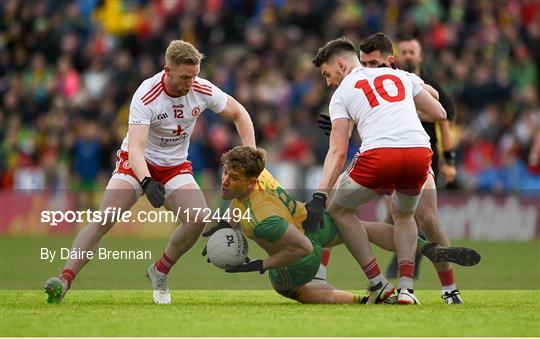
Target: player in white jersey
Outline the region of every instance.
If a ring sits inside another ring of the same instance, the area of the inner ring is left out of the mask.
[[[191,43],[175,40],[169,44],[165,56],[166,65],[163,71],[144,81],[133,96],[130,108],[128,133],[117,155],[116,168],[107,186],[100,209],[114,208],[128,211],[143,193],[155,208],[163,206],[172,211],[206,208],[206,201],[192,174],[192,168],[187,158],[190,137],[198,117],[204,110],[209,109],[234,122],[244,145],[255,147],[254,128],[248,113],[242,105],[208,81],[198,77],[202,55]],[[193,246],[201,234],[205,224],[201,218],[189,220],[185,218],[196,213],[178,213],[182,223],[173,233],[160,259],[149,267],[147,273],[152,282],[154,290],[153,299],[155,303],[168,304],[171,300],[168,285],[168,273],[177,260]],[[61,301],[76,275],[91,258],[68,259],[60,276],[51,278],[44,284],[48,303],[57,303]],[[106,224],[90,223],[84,227],[73,242],[72,248],[82,251],[95,251],[102,237],[114,226],[114,222],[107,220]]]
[[[438,123],[441,132],[439,138],[442,144],[444,152],[444,161],[440,168],[440,172],[444,177],[445,181],[453,182],[456,172],[454,161],[453,142],[451,132],[451,123],[455,118],[455,111],[451,100],[442,87],[427,75],[421,71],[422,53],[420,44],[416,39],[404,38],[399,42],[398,47],[399,60],[402,67],[423,77],[426,82],[432,85],[424,84],[424,88],[429,90],[432,95],[437,98],[447,113],[447,119]],[[423,126],[430,138],[431,148],[433,152],[431,171],[423,188],[422,195],[415,213],[415,220],[419,228],[425,235],[428,241],[436,243],[442,246],[450,246],[450,241],[440,223],[437,210],[437,191],[435,180],[439,171],[439,162],[436,127],[434,123],[422,122]],[[379,67],[384,64],[395,68],[392,42],[383,32],[378,32],[365,39],[359,47],[360,51],[360,63],[366,67]],[[462,304],[463,301],[456,286],[453,270],[449,263],[439,262],[434,264],[442,287],[442,298],[446,304]],[[387,274],[391,274],[395,271],[397,276],[397,260],[393,260],[388,269]],[[387,219],[391,221],[391,200],[388,196],[386,200],[389,215]],[[422,256],[415,257],[415,278],[418,274],[418,262]]]
[[[381,194],[392,194],[396,212],[395,217],[394,240],[400,273],[398,303],[407,304],[419,303],[413,292],[412,278],[414,270],[414,241],[418,235],[413,216],[422,187],[427,177],[431,161],[429,138],[421,126],[419,115],[425,121],[434,121],[446,118],[446,114],[441,105],[406,72],[387,68],[369,69],[362,67],[352,43],[347,38],[340,38],[329,42],[319,50],[312,63],[319,68],[329,87],[336,88],[329,106],[332,125],[329,150],[325,160],[319,190],[306,205],[308,216],[303,225],[307,229],[317,228],[326,207],[327,195],[336,184],[328,209],[337,224],[340,233],[349,250],[365,271],[371,271],[370,288],[379,289],[381,282],[386,283],[373,256],[365,230],[358,231],[359,219],[354,215],[357,207]],[[355,122],[362,141],[360,151],[345,173],[340,175],[348,151],[349,135],[349,124]]]

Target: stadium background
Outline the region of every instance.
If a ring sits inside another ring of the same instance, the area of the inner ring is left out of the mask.
[[[306,187],[305,173],[322,163],[329,142],[315,124],[317,113],[326,111],[330,93],[310,60],[325,41],[344,35],[358,43],[373,32],[382,31],[395,40],[405,35],[418,36],[424,49],[424,68],[441,83],[454,100],[457,112],[456,136],[459,141],[457,187],[464,190],[505,191],[540,188],[540,170],[528,162],[533,136],[539,129],[540,6],[537,1],[257,1],[253,0],[165,1],[9,1],[1,3],[0,90],[2,97],[0,116],[1,135],[0,188],[62,189],[67,188],[104,188],[114,166],[115,153],[126,133],[128,109],[132,94],[141,82],[162,69],[164,51],[170,40],[180,38],[194,43],[205,55],[201,75],[238,99],[250,112],[255,125],[258,145],[268,150],[271,164],[293,163],[298,173],[287,180],[287,188]],[[190,158],[202,187],[216,188],[219,155],[238,142],[233,126],[227,125],[215,115],[207,112],[200,117],[191,142]],[[359,140],[353,139],[351,155],[356,151]]]

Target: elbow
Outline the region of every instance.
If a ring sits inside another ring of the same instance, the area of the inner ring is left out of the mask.
[[[233,111],[230,117],[230,118],[236,125],[241,124],[244,119],[245,119],[243,114],[242,114],[243,112],[239,110],[234,110],[236,111]]]
[[[141,157],[139,156],[144,156],[144,147],[145,146],[134,143],[129,142],[128,147],[128,160],[130,164],[134,164],[134,159]]]
[[[132,146],[132,144],[130,143],[128,143],[128,159],[130,163],[132,163],[133,157],[136,152],[136,147]]]
[[[447,114],[444,108],[441,106],[439,110],[439,120],[443,120],[447,119]]]
[[[311,242],[309,241],[307,241],[302,248],[302,250],[304,254],[303,256],[306,256],[312,253],[313,251],[313,246]]]
[[[140,147],[134,143],[129,142],[128,145],[128,156],[130,163],[131,161],[133,156],[139,152]]]
[[[236,124],[251,120],[249,114],[243,105],[235,101],[235,105],[231,111],[230,119]]]
[[[334,148],[330,150],[329,150],[328,154],[335,159],[336,162],[341,164],[345,162],[347,155],[347,149],[345,148]]]

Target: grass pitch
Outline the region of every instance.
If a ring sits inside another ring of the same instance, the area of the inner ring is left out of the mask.
[[[268,277],[257,273],[227,274],[206,262],[199,254],[205,242],[201,240],[171,271],[172,305],[153,305],[151,298],[150,284],[144,275],[149,264],[161,255],[166,239],[105,238],[102,246],[111,249],[147,249],[152,251],[152,261],[92,261],[75,280],[73,287],[60,306],[44,304],[43,282],[50,276],[57,275],[65,260],[44,261],[40,259],[40,248],[44,246],[53,249],[69,245],[74,237],[1,237],[0,242],[0,336],[109,336],[113,337],[128,336],[164,337],[171,336],[334,336],[535,336],[540,337],[540,241],[521,243],[456,242],[476,249],[483,255],[480,264],[470,268],[454,267],[458,284],[466,305],[446,306],[440,298],[440,288],[434,268],[426,259],[421,262],[419,280],[415,282],[416,293],[423,305],[410,307],[393,305],[302,305],[282,297],[270,289]],[[333,248],[329,270],[329,281],[338,288],[357,291],[365,285],[363,274],[344,247]],[[390,260],[391,254],[376,249],[376,255],[383,269]],[[250,258],[264,258],[263,253],[255,246],[250,246]]]
[[[269,336],[416,336],[540,336],[540,291],[465,291],[463,295],[466,305],[448,307],[442,303],[438,291],[418,291],[417,295],[423,304],[418,306],[376,305],[302,305],[283,298],[271,291],[173,291],[173,305],[152,305],[150,291],[75,291],[70,292],[61,305],[47,305],[43,303],[43,293],[36,291],[2,291],[0,335],[5,336],[144,336],[242,336],[246,337]]]

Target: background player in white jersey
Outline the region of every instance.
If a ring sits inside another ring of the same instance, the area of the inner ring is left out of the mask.
[[[444,162],[440,168],[446,183],[453,182],[456,172],[454,161],[453,142],[450,129],[450,124],[455,118],[455,111],[451,100],[440,85],[421,71],[420,66],[422,59],[421,47],[417,39],[405,38],[398,43],[398,54],[400,67],[421,77],[436,93],[441,104],[447,113],[447,119],[442,121],[438,122],[441,130],[441,139],[444,152]],[[422,122],[422,125],[430,137],[431,148],[433,152],[432,161],[432,170],[426,181],[422,195],[415,213],[415,220],[421,232],[425,233],[428,241],[437,243],[443,246],[450,246],[450,242],[440,224],[437,211],[437,196],[435,180],[439,171],[439,161],[437,143],[437,136],[434,123]],[[392,66],[396,62],[393,52],[392,41],[384,34],[379,32],[368,37],[360,45],[360,63],[366,67],[379,67],[383,65]],[[463,302],[456,286],[453,271],[449,263],[439,262],[434,264],[442,286],[442,297],[447,304],[462,304]],[[392,276],[391,271],[395,270],[396,263],[392,263],[388,270],[387,276]],[[387,198],[387,205],[391,210],[391,201]],[[415,266],[422,256],[416,256]],[[391,222],[392,218],[390,214],[387,222]]]
[[[371,251],[365,230],[358,232],[359,219],[354,215],[357,207],[381,194],[393,194],[394,204],[396,208],[394,238],[400,273],[398,303],[407,304],[419,303],[413,292],[414,247],[417,231],[413,216],[420,194],[421,189],[427,177],[432,153],[429,147],[429,138],[422,127],[414,105],[419,108],[422,120],[433,121],[446,118],[446,114],[440,103],[419,85],[411,80],[411,76],[406,72],[387,68],[369,69],[361,66],[353,45],[347,38],[341,38],[329,42],[319,50],[312,63],[319,68],[329,87],[336,88],[330,103],[330,117],[332,121],[329,150],[325,160],[319,190],[307,205],[308,216],[304,224],[307,229],[316,228],[322,218],[326,205],[326,196],[337,182],[336,189],[329,205],[329,211],[336,222],[340,233],[349,250],[362,267],[376,265],[380,280],[382,276]],[[348,149],[350,120],[354,122],[362,139],[360,152],[346,172],[340,175]],[[370,284],[374,289],[378,282],[370,280]]]
[[[180,40],[173,40],[166,49],[164,70],[143,82],[133,96],[130,108],[128,133],[118,153],[116,168],[108,184],[100,207],[103,212],[109,207],[120,208],[124,211],[129,210],[142,194],[146,195],[152,206],[158,208],[164,205],[168,210],[206,208],[206,201],[192,174],[192,169],[187,157],[190,137],[198,116],[207,108],[234,122],[244,145],[255,147],[254,128],[248,113],[242,105],[208,81],[198,77],[202,55],[192,44]],[[155,303],[166,304],[171,301],[168,285],[168,273],[177,260],[195,244],[205,225],[201,220],[185,220],[186,215],[194,214],[179,213],[182,223],[173,233],[160,259],[149,267],[148,274],[154,287],[153,299]],[[46,283],[47,303],[57,303],[61,301],[76,275],[89,260],[85,259],[68,259],[59,277],[50,278]],[[102,237],[114,226],[114,222],[109,222],[104,225],[93,223],[86,225],[75,238],[71,248],[93,251],[97,248]]]

